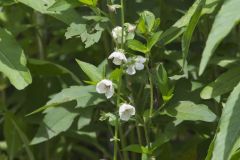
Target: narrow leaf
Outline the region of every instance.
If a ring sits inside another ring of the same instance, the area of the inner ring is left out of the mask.
[[[234,89],[228,98],[228,99],[224,108],[223,107],[222,115],[219,122],[219,130],[216,134],[216,138],[213,151],[212,160],[226,160],[230,159],[230,157],[232,150],[240,135],[239,117],[240,111],[240,82]]]
[[[209,35],[207,40],[206,45],[203,52],[201,62],[200,61],[199,75],[201,75],[204,71],[208,63],[210,58],[213,54],[222,40],[226,37],[235,25],[239,22],[240,18],[240,9],[239,11],[240,5],[239,0],[226,0],[222,6],[216,17]]]

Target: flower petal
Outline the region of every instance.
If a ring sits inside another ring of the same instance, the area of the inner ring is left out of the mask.
[[[107,89],[107,93],[106,91],[105,95],[107,98],[108,99],[112,97],[114,93],[114,87],[112,85],[108,91]]]
[[[129,65],[126,71],[126,73],[130,75],[134,75],[136,73],[135,66],[134,65],[130,65],[130,67]]]
[[[143,70],[144,68],[144,64],[140,63],[135,63],[135,66],[136,70]]]

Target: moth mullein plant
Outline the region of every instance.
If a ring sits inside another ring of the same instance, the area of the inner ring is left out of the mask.
[[[193,1],[185,0],[100,0],[6,0],[0,2],[0,134],[0,160],[118,160],[240,160],[240,117],[240,43],[240,4],[239,0],[197,0]]]

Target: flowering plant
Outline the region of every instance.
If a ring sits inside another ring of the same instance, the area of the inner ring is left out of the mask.
[[[239,62],[240,52],[239,37],[240,5],[239,0],[197,0],[193,1],[185,0],[177,1],[169,0],[22,0],[6,0],[0,2],[0,128],[0,160],[66,160],[70,159],[93,160],[105,159],[110,160],[176,160],[235,160],[240,158],[240,146],[239,141],[240,129],[239,125],[240,101],[240,75]]]

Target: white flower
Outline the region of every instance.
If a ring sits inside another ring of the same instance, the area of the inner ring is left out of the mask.
[[[101,80],[101,81],[97,83],[96,87],[96,91],[101,94],[105,94],[105,95],[107,98],[108,99],[112,97],[114,93],[114,89],[112,81],[105,79]]]
[[[144,68],[144,63],[146,62],[146,58],[145,58],[141,56],[138,56],[134,58],[129,58],[128,61],[129,64],[127,69],[126,72],[126,73],[130,75],[134,75],[136,72],[136,70],[143,70]]]
[[[120,44],[122,40],[122,27],[118,26],[116,27],[112,30],[112,35],[115,41]],[[125,39],[126,33],[124,30],[124,41],[125,43]]]
[[[116,65],[120,65],[124,62],[128,62],[127,61],[125,54],[120,51],[115,51],[112,53],[111,54],[108,58],[109,59],[113,59],[113,63]]]
[[[128,121],[129,120],[131,116],[135,115],[135,108],[131,105],[125,103],[121,105],[119,109],[119,113],[120,119],[124,121]]]
[[[109,12],[112,12],[110,13],[115,12],[116,12],[116,9],[121,8],[121,5],[115,4],[111,5],[107,5],[108,7]]]
[[[134,32],[136,28],[136,25],[128,24],[128,32]]]

